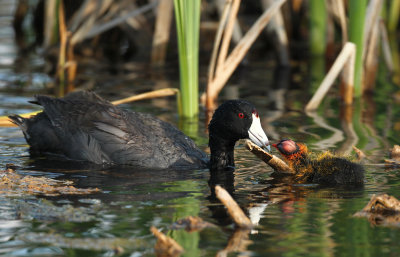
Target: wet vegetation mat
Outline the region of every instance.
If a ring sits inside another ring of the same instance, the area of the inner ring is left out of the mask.
[[[400,201],[394,197],[386,194],[382,194],[378,195],[372,195],[371,199],[367,205],[360,211],[353,215],[356,217],[367,217],[371,224],[375,225],[379,225],[400,227]]]
[[[46,177],[39,177],[27,175],[21,175],[15,172],[13,168],[8,167],[5,171],[0,171],[0,194],[14,196],[29,194],[34,195],[56,196],[63,195],[82,195],[89,194],[98,193],[101,191],[97,188],[88,188],[84,189],[73,186],[74,181],[64,180],[57,180]]]

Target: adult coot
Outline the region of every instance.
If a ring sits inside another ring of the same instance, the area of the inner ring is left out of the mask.
[[[243,100],[231,100],[222,104],[215,112],[209,126],[209,144],[211,151],[210,161],[205,153],[198,149],[191,139],[173,126],[150,115],[124,110],[113,105],[93,92],[80,91],[69,94],[63,98],[56,98],[38,95],[32,103],[43,105],[44,111],[28,119],[15,115],[9,116],[12,122],[21,128],[30,147],[31,155],[51,154],[74,160],[81,160],[99,164],[131,165],[143,167],[164,169],[168,168],[179,169],[205,168],[224,169],[234,165],[233,149],[236,141],[242,138],[248,138],[261,147],[269,147],[268,139],[261,126],[257,111],[253,105]]]
[[[364,168],[360,164],[352,162],[342,157],[335,156],[329,152],[325,152],[312,158],[309,154],[306,144],[297,143],[289,139],[285,139],[272,146],[276,147],[289,163],[296,173],[296,177],[299,182],[306,183],[315,183],[329,185],[363,185],[364,181]]]

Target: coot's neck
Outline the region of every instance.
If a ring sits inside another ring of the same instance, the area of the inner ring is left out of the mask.
[[[234,167],[234,146],[237,140],[229,140],[225,138],[214,133],[210,132],[209,139],[209,145],[211,153],[210,162],[210,171],[216,170],[233,169]]]

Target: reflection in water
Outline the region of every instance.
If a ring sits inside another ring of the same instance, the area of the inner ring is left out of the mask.
[[[78,188],[99,188],[103,192],[84,196],[67,196],[45,197],[32,196],[15,199],[0,195],[0,256],[41,256],[48,255],[105,256],[116,254],[100,247],[89,250],[81,250],[77,240],[88,238],[107,244],[114,238],[123,238],[130,242],[145,242],[146,247],[139,249],[127,247],[121,256],[154,256],[152,248],[155,241],[149,230],[153,224],[175,239],[185,248],[186,256],[214,256],[218,253],[223,256],[237,251],[237,255],[266,256],[397,256],[400,249],[398,242],[400,230],[395,228],[371,227],[367,220],[353,218],[353,214],[361,209],[368,201],[371,194],[383,192],[399,196],[400,178],[398,166],[388,170],[375,165],[367,165],[367,180],[364,188],[323,187],[313,184],[296,185],[288,178],[271,175],[272,171],[238,144],[235,155],[237,167],[235,171],[211,172],[207,170],[189,171],[144,170],[133,167],[96,167],[81,163],[44,159],[30,159],[27,146],[20,131],[15,128],[1,128],[0,133],[0,169],[11,161],[18,166],[17,173],[63,180],[73,180]],[[249,63],[248,68],[243,68],[231,82],[234,86],[226,89],[226,98],[241,97],[255,103],[262,118],[263,126],[270,137],[276,139],[286,135],[312,146],[313,151],[338,150],[346,153],[351,145],[358,143],[368,156],[367,164],[377,164],[384,159],[388,148],[399,142],[398,129],[400,107],[392,97],[393,86],[382,79],[377,86],[380,90],[357,107],[350,117],[348,109],[339,114],[338,101],[328,95],[316,117],[308,118],[301,112],[305,101],[304,94],[310,87],[305,73],[280,69],[273,76],[271,70],[266,69],[265,64]],[[13,8],[16,1],[1,1],[0,58],[0,86],[21,90],[20,85],[28,85],[27,97],[10,93],[1,93],[0,110],[2,114],[27,112],[32,106],[25,103],[32,95],[29,90],[42,89],[50,80],[48,75],[42,72],[44,63],[42,59],[16,50],[9,25]],[[144,79],[141,73],[145,68],[138,69],[136,65],[130,65],[129,75],[117,78],[107,75],[113,85],[117,82],[121,92],[133,92],[148,91],[150,87],[164,87],[177,84],[176,80],[167,80],[177,74],[168,74],[163,78]],[[215,197],[213,190],[216,183],[225,187],[257,226],[252,232],[234,230],[225,209]],[[155,114],[169,121],[176,121],[175,98],[169,98],[137,103],[131,106],[138,110]],[[189,215],[197,216],[220,226],[193,233],[185,231],[168,231],[175,221]],[[90,217],[90,222],[61,222],[50,218],[68,206],[82,210],[82,215]],[[200,147],[206,148],[207,138],[201,117],[199,123],[182,125],[183,129],[194,138]],[[37,203],[44,200],[51,203],[54,208],[41,209],[55,212],[37,218],[38,211],[21,217],[16,210],[20,204],[28,214],[29,203]],[[87,83],[104,85],[102,74],[90,75]],[[316,64],[313,80],[325,69],[324,65]],[[105,85],[102,92],[117,97],[116,92],[108,92]],[[57,244],[54,239],[62,239],[64,244]],[[123,79],[130,77],[129,81],[122,83]]]

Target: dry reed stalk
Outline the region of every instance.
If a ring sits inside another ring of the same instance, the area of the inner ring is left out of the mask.
[[[218,185],[216,186],[215,187],[215,193],[217,197],[227,209],[228,212],[231,217],[234,221],[236,225],[242,228],[246,228],[247,229],[252,227],[253,226],[250,220],[244,213],[237,203],[235,201],[225,189]]]
[[[277,0],[271,7],[262,14],[240,41],[226,59],[226,57],[229,45],[229,41],[227,39],[231,37],[234,21],[231,20],[236,18],[237,11],[233,5],[230,15],[230,19],[227,24],[219,56],[216,69],[215,76],[211,78],[211,83],[208,83],[206,93],[206,105],[208,110],[214,110],[216,106],[216,99],[219,93],[234,71],[242,60],[255,40],[271,19],[275,15],[286,0]],[[238,5],[237,1],[232,4]]]
[[[157,15],[155,24],[155,28],[152,45],[151,62],[154,65],[165,65],[165,59],[166,55],[167,45],[169,41],[170,31],[173,14],[173,0],[162,0],[157,8]]]
[[[290,168],[287,164],[278,157],[267,152],[261,148],[259,147],[249,140],[246,140],[246,145],[245,143],[246,148],[260,159],[270,166],[276,171],[280,173],[284,173],[293,174],[296,172]]]
[[[305,112],[316,110],[323,98],[326,94],[339,74],[344,68],[345,76],[345,90],[343,98],[345,104],[352,104],[353,100],[354,74],[354,67],[355,55],[356,49],[354,44],[348,41],[344,46],[342,50],[316,92],[305,108]]]
[[[222,68],[223,68],[226,57],[228,53],[230,43],[232,36],[233,30],[240,4],[241,0],[233,0],[230,10],[229,16],[226,24],[221,44],[217,62],[216,71],[217,74],[220,73]]]
[[[48,48],[51,44],[53,40],[54,34],[54,28],[56,24],[56,18],[55,13],[57,9],[57,1],[53,0],[46,0],[45,3],[45,15],[44,20],[45,18],[44,27],[44,39],[43,44],[44,42],[44,48]]]
[[[346,19],[347,19],[344,5],[343,0],[328,0],[328,4],[332,7],[327,10],[332,9],[334,15],[339,21],[340,26],[341,28],[342,42],[343,46],[348,40],[347,24]]]
[[[70,41],[69,44],[67,46],[67,58],[68,68],[67,66],[68,77],[67,92],[72,92],[75,88],[75,82],[77,67],[77,62],[75,61],[74,50],[74,46]],[[71,38],[70,37],[70,33],[68,31],[67,35],[67,39]]]
[[[243,34],[242,30],[238,21],[236,18],[232,34],[232,42],[235,44],[237,44],[240,40],[242,38]],[[227,2],[231,2],[232,4],[232,0],[227,0],[229,1],[223,0],[216,0],[214,4],[215,4],[216,7],[220,17],[222,17],[223,12],[225,8]]]
[[[289,53],[288,49],[289,41],[286,33],[283,16],[280,8],[277,13],[272,17],[270,24],[266,27],[266,31],[273,37],[273,41],[278,54],[279,66],[290,67]],[[264,10],[269,8],[273,4],[275,0],[262,0],[261,3]]]
[[[226,0],[225,4],[220,20],[217,32],[216,33],[214,44],[209,66],[208,73],[208,78],[207,85],[211,84],[215,76],[216,67],[216,63],[218,55],[218,49],[219,49],[222,37],[226,23],[228,15],[232,5],[232,0]],[[205,101],[205,105],[206,105],[208,110],[212,110],[211,114],[214,108],[213,106],[214,104],[213,98],[212,100],[211,97],[207,97],[204,93],[201,98],[204,99],[203,104]],[[207,120],[211,118],[211,116],[209,112],[208,115]],[[208,86],[207,89],[208,91]]]
[[[379,31],[379,26],[380,20],[376,19],[369,33],[369,37],[368,44],[364,48],[365,53],[364,60],[364,83],[363,92],[373,91],[375,87],[375,83],[378,66],[378,56],[379,54],[378,49]]]
[[[111,102],[113,103],[111,104],[118,105],[134,101],[142,100],[147,99],[162,97],[176,95],[179,93],[179,90],[175,88],[165,88],[161,89],[153,91],[140,94],[122,99]]]
[[[59,58],[58,62],[57,75],[59,82],[57,95],[59,96],[63,96],[65,92],[65,69],[66,59],[67,37],[67,31],[65,21],[65,16],[63,4],[63,1],[59,1],[58,15],[59,19],[59,27],[60,41]]]
[[[364,38],[363,59],[365,64],[365,62],[368,49],[371,44],[372,43],[370,43],[375,25],[378,22],[379,18],[379,14],[381,13],[383,1],[381,0],[370,0],[370,1],[367,8],[367,12],[365,18],[364,34]]]
[[[380,34],[381,38],[382,50],[384,58],[386,65],[390,72],[392,72],[394,71],[394,67],[393,60],[391,53],[389,39],[387,31],[387,29],[383,20],[380,20],[379,27]]]
[[[303,0],[293,0],[291,1],[292,5],[292,8],[294,12],[299,12],[302,4],[303,2]]]
[[[115,8],[113,12],[108,14],[109,20],[104,20],[104,17],[99,17],[98,13],[108,9],[109,11],[109,5],[103,5],[107,7],[97,8],[97,11],[93,11],[89,17],[80,17],[73,23],[77,25],[80,18],[82,23],[73,34],[71,38],[71,43],[76,44],[88,38],[93,37],[102,33],[124,22],[128,19],[142,14],[143,13],[153,9],[158,3],[158,1],[153,1],[146,5],[136,9],[128,12],[124,15],[120,15],[119,10]],[[109,3],[110,5],[109,1],[103,1]]]

